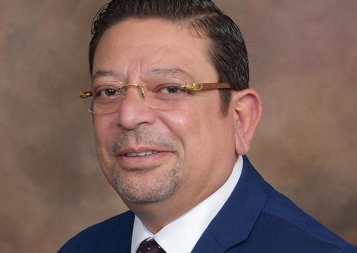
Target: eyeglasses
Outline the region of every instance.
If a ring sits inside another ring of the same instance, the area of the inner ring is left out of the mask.
[[[88,91],[80,92],[79,96],[84,99],[92,97],[92,100],[88,107],[88,111],[94,114],[98,114],[102,115],[114,113],[118,111],[127,93],[127,89],[132,87],[137,88],[141,97],[143,102],[150,108],[157,110],[173,110],[177,107],[178,103],[182,103],[192,92],[216,89],[233,89],[229,83],[194,83],[187,85],[179,78],[179,81],[171,82],[165,82],[159,85],[157,82],[153,85],[137,84],[124,84],[118,81],[114,81],[96,82],[92,84],[92,90]]]

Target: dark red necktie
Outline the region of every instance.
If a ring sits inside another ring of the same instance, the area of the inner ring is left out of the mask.
[[[166,253],[157,242],[153,239],[147,239],[149,240],[144,240],[139,246],[136,252],[137,253]]]

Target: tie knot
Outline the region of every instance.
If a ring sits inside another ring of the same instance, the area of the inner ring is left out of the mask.
[[[138,248],[136,252],[137,253],[166,253],[157,242],[153,239],[149,239],[142,241]]]

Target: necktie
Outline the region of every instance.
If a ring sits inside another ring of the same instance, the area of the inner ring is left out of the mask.
[[[153,239],[147,239],[149,240],[144,240],[139,246],[136,252],[137,253],[166,253],[157,242]]]

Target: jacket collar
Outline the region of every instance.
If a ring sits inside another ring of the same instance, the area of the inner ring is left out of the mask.
[[[223,252],[240,243],[247,239],[254,225],[268,200],[268,195],[271,188],[270,187],[253,167],[246,156],[243,156],[243,171],[237,185],[229,198],[218,214],[212,221],[194,248],[193,252]]]

